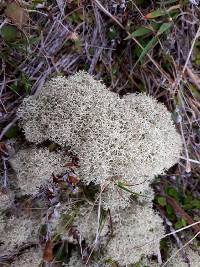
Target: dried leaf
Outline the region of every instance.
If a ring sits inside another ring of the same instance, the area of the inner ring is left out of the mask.
[[[5,15],[12,20],[13,23],[20,28],[26,24],[28,20],[29,16],[28,17],[28,12],[23,8],[16,2],[12,2],[8,4],[6,9],[5,10]]]
[[[45,245],[45,247],[43,253],[43,260],[49,262],[51,262],[52,261],[54,257],[53,252],[53,244],[51,240],[52,239],[48,239]]]
[[[72,162],[68,162],[64,164],[63,167],[65,167],[72,168],[77,166]]]
[[[68,37],[69,40],[76,41],[80,39],[78,34],[75,32],[71,32]]]
[[[75,176],[69,175],[68,178],[68,182],[73,185],[77,185],[79,182],[78,178]]]

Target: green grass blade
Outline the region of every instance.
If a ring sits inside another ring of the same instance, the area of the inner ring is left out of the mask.
[[[165,10],[161,10],[159,9],[157,10],[156,10],[152,12],[145,15],[145,18],[148,19],[152,19],[166,15],[166,11]]]
[[[161,35],[169,29],[170,29],[173,24],[172,22],[166,22],[168,23],[164,23],[160,26],[159,30],[158,30],[156,35],[159,36]]]
[[[153,32],[154,31],[146,27],[140,27],[132,33],[127,37],[123,40],[127,40],[130,39],[133,37],[141,37],[149,34]]]
[[[125,187],[123,182],[119,181],[116,185],[123,190],[137,196],[148,197],[144,195],[143,195],[139,193],[137,193],[131,190],[126,187]]]
[[[140,55],[139,59],[137,60],[136,64],[136,66],[139,61],[141,62],[149,51],[155,46],[158,40],[158,37],[156,36],[152,38],[144,48],[141,54]]]

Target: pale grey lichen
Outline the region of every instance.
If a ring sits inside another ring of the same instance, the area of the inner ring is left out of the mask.
[[[118,186],[112,183],[107,187],[106,187],[104,191],[101,194],[101,203],[104,209],[116,210],[123,209],[129,206],[131,202],[131,193],[118,187]]]
[[[195,251],[188,247],[185,248],[181,250],[181,251],[177,253],[178,248],[173,248],[171,251],[170,255],[167,256],[169,257],[173,256],[172,258],[167,265],[167,267],[187,267],[191,266],[192,267],[199,267],[200,265],[200,249],[199,251],[197,250]],[[184,254],[185,258],[183,256]]]
[[[143,94],[137,95],[132,94],[120,99],[116,98],[111,100],[107,109],[107,118],[102,119],[104,120],[102,131],[97,134],[91,134],[88,143],[87,141],[81,145],[81,150],[78,154],[81,160],[80,174],[88,184],[91,180],[96,183],[101,183],[107,179],[112,179],[113,177],[124,180],[128,183],[142,185],[144,177],[146,177],[147,182],[151,182],[154,176],[161,173],[176,163],[181,149],[181,142],[180,137],[177,133],[171,119],[171,115],[164,106],[158,103],[152,98]],[[142,186],[135,186],[136,193],[141,191]]]
[[[15,218],[17,217],[12,217],[10,218],[5,221],[5,217],[2,221],[2,225],[0,235],[0,244],[1,242],[0,249],[0,255],[9,253],[16,249],[16,250],[21,246],[27,243],[36,242],[37,240],[38,227],[37,222],[28,218],[23,217]]]
[[[53,234],[54,232],[63,234],[61,233],[65,232],[65,229],[64,225],[66,222],[66,216],[68,216],[71,212],[73,220],[73,216],[74,217],[72,212],[73,210],[73,203],[70,202],[70,201],[67,203],[60,203],[60,202],[56,205],[54,207],[50,208],[49,212],[51,215],[52,216],[48,216],[48,228],[49,232]],[[47,224],[46,223],[47,217],[43,218],[43,224]]]
[[[35,148],[20,149],[16,155],[9,160],[16,174],[17,181],[22,193],[25,194],[34,194],[38,192],[40,186],[45,185],[46,182],[51,180],[52,173],[57,174],[67,169],[62,166],[65,162],[66,156],[64,157],[62,153],[56,152],[51,152],[46,148],[39,148],[33,147]]]
[[[38,267],[40,264],[42,260],[42,253],[40,249],[38,248],[31,248],[27,250],[22,254],[15,258],[13,262],[11,263],[10,267]]]
[[[11,206],[14,200],[14,194],[13,192],[9,190],[10,191],[6,192],[5,193],[0,190],[0,211],[2,211]]]
[[[160,265],[157,260],[153,259],[150,258],[152,257],[142,257],[142,258],[138,263],[137,262],[135,266],[138,267],[136,266],[141,267],[160,267]],[[181,266],[176,266],[179,267]]]
[[[145,206],[141,206],[136,203],[129,208],[122,210],[118,213],[111,214],[113,223],[113,232],[114,236],[108,244],[107,249],[107,257],[117,262],[122,265],[126,265],[135,263],[139,262],[142,256],[150,256],[157,253],[159,250],[159,246],[160,240],[164,234],[164,227],[162,223],[162,219],[155,213],[153,209]]]
[[[150,208],[152,205],[152,201],[154,198],[154,193],[153,189],[149,186],[148,181],[145,181],[145,178],[142,179],[146,182],[141,183],[143,184],[137,185],[127,185],[122,183],[118,185],[113,183],[108,184],[108,185],[101,194],[101,203],[104,209],[109,209],[113,211],[118,211],[116,210],[124,209],[132,204],[130,203],[133,202],[133,198],[138,200],[138,202],[144,203],[144,204],[149,206]]]
[[[68,78],[60,77],[55,78],[46,83],[40,94],[26,98],[18,111],[18,115],[21,119],[21,124],[24,130],[27,140],[37,143],[47,140],[51,140],[63,146],[70,146],[73,152],[78,155],[80,168],[77,170],[81,178],[88,184],[92,182],[100,184],[108,180],[117,179],[121,179],[132,184],[140,184],[142,181],[142,177],[148,177],[152,181],[154,176],[163,172],[177,162],[182,146],[180,137],[176,131],[171,119],[171,115],[164,106],[151,97],[144,94],[137,94],[127,95],[121,100],[117,94],[108,91],[102,83],[93,79],[93,77],[86,73],[81,71]],[[138,192],[142,190],[142,185],[140,189],[134,189]]]
[[[110,233],[108,216],[102,214],[102,213],[98,215],[98,213],[94,206],[89,204],[84,204],[75,210],[67,213],[60,218],[60,222],[57,225],[57,233],[62,233],[61,235],[62,239],[66,240],[72,243],[77,243],[78,239],[74,239],[73,232],[77,235],[79,240],[85,240],[86,244],[90,246],[99,247],[100,245],[104,245],[109,237],[109,231]],[[74,219],[66,231],[65,227],[66,223],[72,218]]]
[[[73,251],[69,261],[68,263],[63,266],[68,267],[112,267],[112,265],[108,263],[104,263],[99,261],[90,260],[88,264],[87,262],[87,259],[85,263],[87,263],[87,264],[84,264],[82,259],[78,252]]]
[[[68,267],[85,267],[85,265],[82,260],[81,257],[78,252],[73,251],[69,261],[68,263],[63,266]]]
[[[94,248],[100,244],[106,245],[110,232],[110,220],[112,220],[113,235],[107,247],[107,257],[123,265],[137,263],[143,256],[150,256],[159,250],[159,241],[164,232],[161,218],[154,212],[150,203],[154,195],[149,186],[155,175],[161,174],[176,163],[182,148],[181,139],[175,128],[171,119],[171,114],[167,111],[166,107],[151,97],[144,94],[131,94],[120,99],[118,95],[109,91],[101,82],[94,80],[92,76],[84,72],[79,72],[69,78],[59,77],[50,80],[42,89],[40,94],[27,97],[17,112],[27,140],[38,144],[47,140],[52,141],[69,150],[78,157],[79,161],[76,172],[85,184],[93,183],[102,187],[109,185],[99,198],[99,203],[106,209],[110,208],[111,219],[105,218],[104,226],[101,230],[102,218],[92,206],[84,205],[73,215],[65,220],[65,225],[58,223],[61,238],[70,240],[72,233],[71,229],[74,228],[79,238],[83,238],[87,244]],[[30,192],[30,187],[24,177],[30,177],[31,181],[37,177],[31,190],[34,194],[40,185],[49,179],[50,173],[56,172],[56,167],[60,166],[60,161],[50,153],[45,150],[39,153],[44,155],[38,157],[38,149],[34,150],[33,156],[29,156],[28,162],[24,159],[24,155],[28,156],[29,152],[16,155],[17,159],[11,162],[16,171],[20,186],[24,192]],[[132,196],[130,191],[134,192],[138,200],[144,204],[139,206],[138,202],[132,203]],[[130,190],[117,189],[122,184]],[[149,193],[149,202],[144,199]],[[70,229],[65,227],[70,221]],[[41,157],[45,159],[41,164]],[[82,266],[80,261],[78,266]]]
[[[107,239],[109,236],[110,229],[109,228],[109,223],[108,216],[102,216],[101,210],[99,214],[98,215],[98,211],[94,209],[95,208],[91,205],[87,205],[81,207],[78,215],[74,223],[74,224],[81,235],[86,241],[88,244],[98,246],[101,242],[101,244],[105,244]]]
[[[18,109],[18,116],[22,118],[22,125],[24,129],[27,140],[38,143],[49,139],[61,145],[76,144],[77,138],[80,138],[78,144],[85,141],[84,140],[87,136],[87,131],[90,131],[91,121],[98,126],[100,121],[97,121],[96,104],[100,112],[106,113],[103,103],[107,101],[108,96],[113,95],[105,87],[104,85],[99,82],[94,80],[93,77],[84,72],[80,72],[72,76],[67,79],[64,77],[60,77],[54,78],[45,84],[40,94],[36,96],[35,95],[24,99],[22,106]],[[92,119],[92,115],[95,115],[94,120]],[[74,140],[75,135],[76,139]]]
[[[6,223],[5,218],[4,220],[4,216],[1,212],[0,215],[0,232],[1,234],[4,230]],[[1,238],[0,240],[1,242]]]

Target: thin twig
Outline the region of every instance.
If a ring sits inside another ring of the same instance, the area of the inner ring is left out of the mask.
[[[196,222],[192,224],[186,226],[175,231],[171,232],[156,239],[152,239],[151,241],[147,242],[144,244],[137,246],[133,247],[133,249],[136,248],[141,248],[145,246],[158,241],[169,236],[174,235],[174,234],[182,231],[192,227],[198,224],[200,224],[200,221]]]
[[[93,243],[93,246],[87,259],[86,265],[87,265],[90,259],[95,248],[95,244],[97,243],[99,236],[100,232],[99,234],[100,223],[101,207],[101,196],[107,186],[108,185],[104,186],[106,185],[102,185],[101,190],[98,196],[99,201],[98,206],[98,219],[97,228],[95,240]]]
[[[177,250],[176,253],[175,253],[160,267],[163,267],[167,265],[177,254],[192,242],[200,233],[200,231],[194,236],[192,237],[194,238],[192,238],[187,242],[184,244],[184,246]]]
[[[180,129],[182,137],[183,145],[185,150],[186,160],[186,168],[185,168],[187,173],[191,172],[191,165],[189,161],[189,154],[185,138],[183,130],[182,121],[182,119],[179,124],[180,125]]]
[[[198,76],[192,72],[192,70],[188,67],[186,67],[187,73],[190,78],[191,78],[192,82],[197,88],[200,92],[200,80],[199,76]]]
[[[199,27],[194,38],[192,42],[191,47],[189,51],[188,55],[183,68],[180,74],[176,80],[175,80],[173,84],[173,88],[175,89],[179,86],[185,72],[185,71],[187,68],[192,52],[194,48],[195,43],[198,38],[200,34],[200,25]]]
[[[7,188],[7,184],[8,178],[7,179],[8,176],[7,170],[7,166],[6,161],[8,160],[4,158],[6,157],[2,157],[3,163],[4,172],[3,179],[3,188]]]
[[[97,5],[105,14],[111,18],[129,35],[130,35],[130,31],[129,33],[125,28],[109,11],[105,9],[101,3],[97,0],[94,0]],[[172,83],[172,80],[166,73],[156,62],[151,56],[148,52],[147,55],[148,57],[155,66],[164,77],[171,83]],[[135,43],[143,50],[144,50],[144,48],[140,43],[138,40],[133,37],[131,37],[132,41],[133,39]]]
[[[200,161],[187,158],[181,156],[178,158],[185,160],[186,161],[190,161],[188,162],[194,163],[200,165]]]

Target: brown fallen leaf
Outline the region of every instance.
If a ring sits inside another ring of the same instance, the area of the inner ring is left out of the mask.
[[[77,166],[72,162],[68,162],[64,164],[63,167],[65,167],[72,168]]]
[[[75,32],[71,32],[68,36],[68,40],[69,39],[73,41],[76,41],[80,39],[79,35]]]
[[[45,247],[43,253],[43,260],[47,262],[51,262],[52,261],[54,257],[53,252],[53,241],[52,243],[51,239],[48,239],[45,245]]]
[[[79,179],[75,176],[69,175],[67,180],[68,180],[69,183],[73,185],[77,185],[79,183]]]
[[[21,29],[23,26],[27,24],[29,17],[27,10],[26,10],[21,6],[20,5],[17,1],[13,1],[8,4],[5,10],[5,15],[9,18],[10,18],[13,23]]]

